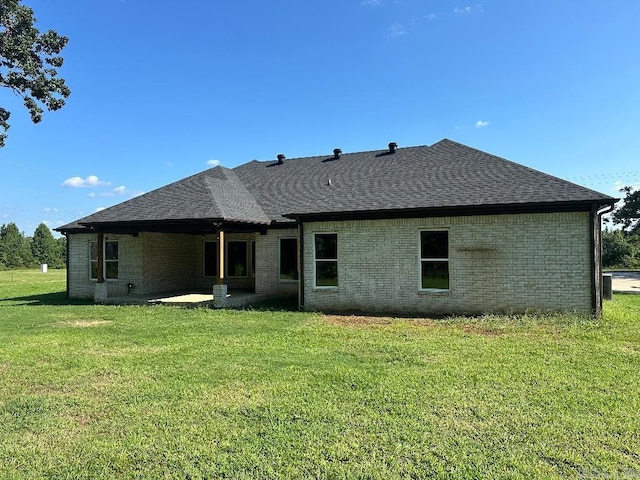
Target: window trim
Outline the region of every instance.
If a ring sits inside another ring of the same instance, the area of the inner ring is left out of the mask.
[[[117,250],[118,252],[118,258],[115,260],[108,260],[106,253],[106,247],[107,243],[114,243],[119,244],[118,240],[105,240],[103,243],[103,270],[104,278],[105,282],[116,282],[119,280],[120,268],[119,270],[120,254],[120,249],[118,244]],[[98,259],[94,260],[92,257],[92,244],[96,244],[99,242],[96,240],[89,240],[89,280],[93,282],[97,282],[97,276],[95,277],[92,276],[92,267],[94,263],[97,265]],[[118,264],[118,277],[114,278],[107,278],[107,263],[114,263]]]
[[[278,242],[278,281],[281,283],[297,283],[299,282],[299,241],[298,237],[292,236],[288,236],[284,237],[279,237]],[[293,240],[296,242],[295,249],[295,259],[296,275],[298,278],[290,279],[282,279],[282,240]]]
[[[421,229],[418,233],[418,288],[420,292],[443,293],[451,291],[451,275],[450,264],[451,266],[450,257],[451,247],[450,230],[446,228],[433,228],[429,229]],[[436,263],[435,262],[447,262],[447,270],[448,288],[424,288],[422,283],[423,279],[422,270],[424,262]],[[447,236],[447,258],[429,257],[422,257],[422,232],[446,232]]]
[[[326,232],[313,232],[313,258],[314,262],[313,267],[313,288],[319,290],[338,290],[340,283],[340,276],[338,271],[339,261],[338,233],[334,231],[330,231]],[[316,249],[316,237],[319,235],[335,235],[336,239],[336,258],[328,259],[318,259]],[[338,284],[336,285],[317,285],[317,266],[318,262],[335,262],[336,266],[336,272]]]

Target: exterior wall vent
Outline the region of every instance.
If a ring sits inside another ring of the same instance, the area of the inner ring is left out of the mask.
[[[341,157],[342,151],[340,148],[336,148],[333,150],[334,158],[335,159],[339,159]]]
[[[284,163],[284,159],[287,157],[283,154],[278,154],[277,157],[277,163],[278,165],[282,165]]]
[[[392,142],[388,144],[389,149],[389,153],[396,153],[397,148],[398,146],[396,142]]]

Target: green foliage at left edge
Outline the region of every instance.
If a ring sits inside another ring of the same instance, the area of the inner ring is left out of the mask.
[[[58,77],[58,70],[63,64],[63,58],[59,55],[68,42],[68,38],[60,35],[53,30],[42,33],[35,27],[36,20],[32,9],[20,4],[20,0],[0,0],[0,86],[8,88],[21,97],[35,124],[41,121],[44,108],[50,111],[58,110],[65,105],[65,100],[71,93],[64,80]],[[6,135],[9,125],[10,112],[0,106],[0,147],[4,147]]]

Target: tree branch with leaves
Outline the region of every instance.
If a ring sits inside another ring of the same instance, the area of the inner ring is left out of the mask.
[[[50,111],[58,110],[65,105],[65,100],[71,93],[63,78],[58,77],[58,70],[63,64],[63,59],[60,55],[69,39],[52,30],[42,33],[35,27],[37,21],[31,8],[21,4],[21,0],[0,0],[0,86],[8,88],[21,98],[34,123],[40,122],[45,108]],[[8,122],[11,112],[0,106],[0,147],[5,146],[6,133],[10,126]]]
[[[612,216],[614,224],[622,225],[623,230],[633,234],[640,234],[640,189],[636,190],[630,186],[626,186],[619,191],[625,194],[625,197],[621,206],[617,207]]]

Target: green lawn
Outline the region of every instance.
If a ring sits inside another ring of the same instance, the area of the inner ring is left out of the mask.
[[[570,316],[452,318],[447,320],[330,317],[309,313],[266,311],[220,311],[166,307],[100,306],[64,303],[64,271],[34,272],[0,272],[0,478],[462,478],[640,478],[640,296],[616,295],[600,320]]]

